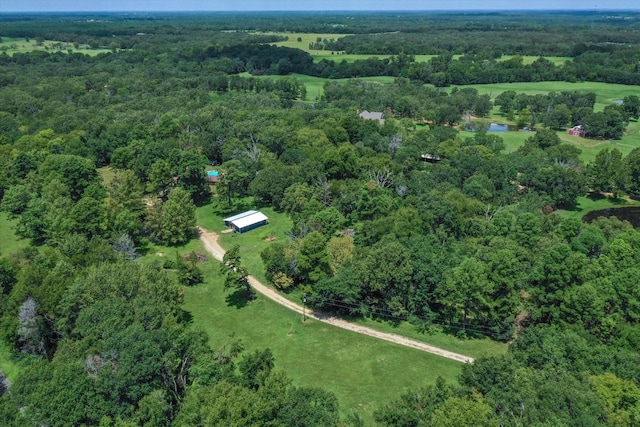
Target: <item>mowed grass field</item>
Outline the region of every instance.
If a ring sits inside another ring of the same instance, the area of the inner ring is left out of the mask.
[[[248,303],[241,298],[230,297],[231,292],[223,290],[223,278],[219,271],[219,262],[209,260],[202,266],[206,279],[205,283],[185,289],[185,309],[191,313],[194,325],[206,331],[214,349],[240,338],[247,351],[270,348],[276,360],[276,369],[285,370],[296,386],[320,387],[335,393],[339,400],[342,413],[348,414],[355,410],[370,424],[374,409],[397,398],[405,391],[433,383],[439,375],[449,382],[454,382],[463,365],[447,359],[347,331],[310,319],[303,322],[301,316],[261,296]]]
[[[106,49],[93,49],[86,45],[80,45],[76,49],[73,43],[50,40],[45,40],[40,46],[34,38],[30,38],[27,42],[27,38],[13,38],[2,36],[0,35],[2,37],[2,41],[0,44],[0,52],[5,52],[9,55],[13,55],[15,53],[22,53],[34,51],[43,51],[68,53],[70,51],[73,53],[81,53],[93,56],[109,51]]]
[[[336,40],[351,34],[313,33],[266,32],[260,32],[255,34],[276,35],[288,37],[288,40],[274,43],[274,45],[292,48],[296,48],[307,52],[311,54],[316,62],[324,59],[336,61],[346,61],[351,63],[357,60],[362,60],[374,57],[381,59],[387,58],[393,55],[346,54],[344,51],[334,51],[314,50],[309,48],[310,44],[315,43],[318,39],[325,40]],[[561,65],[572,58],[567,57],[544,57],[557,65]],[[427,62],[436,55],[414,55],[415,62]],[[539,56],[522,56],[524,64],[528,65],[534,62]],[[514,55],[504,55],[500,60],[502,61],[511,59]],[[459,58],[463,55],[453,55],[454,60]]]
[[[550,92],[577,91],[585,93],[592,92],[596,94],[595,111],[601,111],[606,106],[629,95],[637,95],[640,91],[640,87],[636,86],[590,82],[575,83],[561,82],[536,82],[534,83],[512,83],[459,86],[476,88],[480,94],[489,94],[493,100],[504,91],[512,90],[518,93],[525,93],[529,95],[546,94]],[[582,150],[581,159],[586,163],[593,161],[599,151],[605,148],[616,148],[625,156],[634,149],[640,147],[640,122],[631,120],[622,139],[618,140],[596,140],[567,135],[567,131],[559,131],[558,135],[563,142],[573,145]],[[527,132],[505,132],[497,134],[504,139],[508,151],[515,151],[531,134]],[[498,109],[494,108],[488,120],[499,123],[516,124],[508,121],[498,113]],[[473,135],[468,132],[461,132],[462,137]]]

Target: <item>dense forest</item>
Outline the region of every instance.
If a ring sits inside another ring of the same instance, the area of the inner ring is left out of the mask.
[[[495,82],[582,81],[640,84],[639,15],[613,16],[581,13],[571,26],[558,15],[386,15],[212,15],[0,16],[3,36],[59,40],[104,49],[96,56],[64,51],[0,52],[0,209],[16,222],[15,233],[31,245],[0,259],[0,335],[8,347],[25,360],[22,372],[11,385],[0,372],[0,419],[17,426],[46,425],[243,425],[306,426],[361,425],[359,417],[341,418],[336,397],[321,388],[299,387],[276,368],[270,349],[246,353],[240,342],[210,343],[204,333],[193,328],[182,305],[184,288],[200,281],[196,259],[179,257],[163,264],[138,262],[148,242],[179,246],[195,237],[196,207],[210,204],[230,214],[245,200],[286,213],[294,221],[289,240],[275,242],[260,254],[269,280],[282,292],[304,288],[311,306],[335,314],[409,321],[424,330],[439,328],[460,337],[486,336],[510,344],[506,355],[481,358],[463,368],[457,385],[441,382],[409,392],[375,411],[375,421],[384,426],[535,426],[638,425],[640,420],[640,271],[640,232],[626,222],[603,217],[588,224],[555,212],[575,208],[579,196],[640,197],[640,147],[625,155],[607,143],[592,162],[584,163],[579,148],[561,141],[557,132],[580,124],[590,140],[619,140],[640,115],[640,99],[633,94],[598,111],[595,94],[570,90],[533,95],[508,90],[492,97],[458,85]],[[316,62],[308,51],[273,45],[287,36],[253,33],[248,30],[333,31],[335,39],[317,41],[312,49],[391,55],[383,59]],[[488,117],[494,109],[530,135],[516,151],[505,150],[504,140],[470,118]],[[318,99],[307,100],[305,84],[291,72],[328,78],[391,76],[394,82],[383,84],[363,80],[327,81]],[[214,164],[222,179],[213,189],[206,181],[205,169]],[[385,112],[384,123],[359,117],[362,110]],[[95,168],[108,167],[115,175],[107,184]],[[564,65],[557,65],[543,56],[568,56]],[[425,62],[415,61],[418,54],[437,55]],[[473,136],[461,136],[464,126],[473,126]],[[540,56],[531,65],[518,55]]]

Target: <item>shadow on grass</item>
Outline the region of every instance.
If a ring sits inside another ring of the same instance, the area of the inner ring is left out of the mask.
[[[252,198],[243,198],[245,199],[233,200],[231,204],[218,202],[213,204],[212,210],[214,214],[224,217],[243,212],[254,209],[256,206]]]
[[[628,204],[628,201],[626,199],[618,197],[609,196],[607,199],[609,202],[615,205],[624,205]]]
[[[188,324],[192,324],[193,322],[193,316],[191,312],[182,309],[178,309],[176,316],[179,323]]]
[[[604,199],[607,197],[603,194],[598,192],[589,192],[589,194],[587,196],[590,200],[595,201]]]
[[[226,304],[230,307],[234,307],[240,309],[244,307],[255,298],[253,292],[248,292],[244,289],[237,289],[230,293],[225,297]]]

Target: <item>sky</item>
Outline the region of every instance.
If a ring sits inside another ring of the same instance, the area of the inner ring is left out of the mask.
[[[640,10],[640,0],[544,0],[517,1],[509,0],[306,0],[0,0],[0,12],[58,12],[109,11],[263,11],[338,10],[510,10]]]

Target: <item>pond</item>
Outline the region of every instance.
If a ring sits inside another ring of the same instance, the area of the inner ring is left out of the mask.
[[[487,132],[501,132],[516,131],[518,130],[517,126],[513,126],[504,124],[492,123],[489,124],[488,129],[484,123],[479,125],[470,123],[465,126],[465,130],[473,132],[477,131],[480,129],[486,129]]]
[[[488,132],[505,132],[509,131],[509,127],[508,125],[493,123],[491,123],[488,129]]]
[[[628,207],[610,208],[592,211],[583,216],[582,221],[588,223],[589,223],[599,217],[616,217],[621,220],[629,221],[635,228],[640,227],[640,207],[635,206],[633,207]]]

